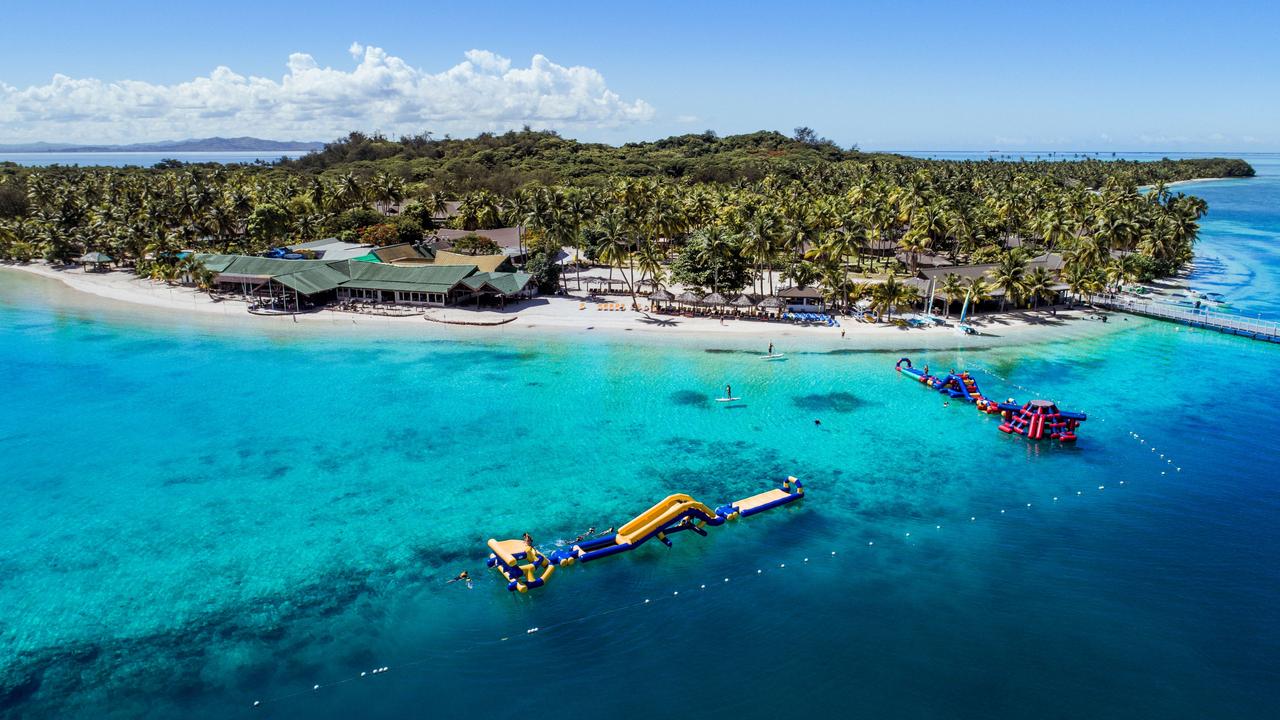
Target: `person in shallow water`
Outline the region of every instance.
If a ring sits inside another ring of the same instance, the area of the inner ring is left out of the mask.
[[[461,581],[470,581],[470,577],[468,572],[465,570],[458,574],[455,578],[449,580],[446,582],[451,583]]]
[[[533,548],[533,540],[531,536],[527,531],[522,535],[522,539],[529,548]]]

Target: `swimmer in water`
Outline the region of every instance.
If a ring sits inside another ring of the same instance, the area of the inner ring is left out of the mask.
[[[471,579],[468,572],[464,570],[458,574],[455,578],[448,580],[447,583],[451,583],[461,581],[469,582]]]
[[[821,421],[818,419],[814,419],[814,422],[815,426],[819,426],[821,425]]]

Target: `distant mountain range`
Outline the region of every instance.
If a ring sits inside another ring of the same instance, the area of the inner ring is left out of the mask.
[[[45,152],[72,153],[81,152],[90,153],[113,152],[262,152],[287,151],[308,151],[321,149],[325,143],[319,142],[265,140],[251,137],[226,138],[213,137],[209,138],[117,145],[86,145],[40,142],[21,144],[0,144],[0,152],[17,153],[36,153]]]

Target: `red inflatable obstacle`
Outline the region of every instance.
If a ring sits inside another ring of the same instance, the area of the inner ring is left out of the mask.
[[[1053,402],[1045,400],[1033,400],[1020,407],[1013,402],[998,405],[1006,421],[998,428],[1005,433],[1022,435],[1030,439],[1040,440],[1045,438],[1056,439],[1062,442],[1072,442],[1078,439],[1074,431],[1086,418],[1085,414],[1059,410]]]

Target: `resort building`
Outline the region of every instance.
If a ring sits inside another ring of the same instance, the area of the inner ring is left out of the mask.
[[[507,271],[485,271],[473,264],[401,266],[357,260],[290,260],[234,255],[203,255],[198,257],[215,275],[215,292],[241,296],[252,302],[263,303],[295,311],[332,302],[349,303],[353,302],[437,307],[470,303],[502,305],[509,301],[530,296],[534,291],[529,274]]]
[[[922,297],[926,297],[932,288],[935,292],[947,276],[953,274],[965,281],[971,281],[977,278],[984,278],[989,281],[993,272],[999,267],[996,263],[953,266],[921,267],[916,278],[909,279],[905,283],[916,286]],[[1027,266],[1028,272],[1038,268],[1044,268],[1058,280],[1064,264],[1062,256],[1055,253],[1047,253],[1028,260]],[[1003,290],[993,286],[989,292],[993,302],[999,302],[1005,294]],[[1051,286],[1051,290],[1059,296],[1068,289],[1068,285],[1059,281]]]
[[[333,237],[286,246],[284,249],[293,254],[297,254],[308,259],[320,259],[328,261],[352,259],[368,255],[374,246],[368,244],[344,242]]]
[[[498,246],[502,254],[512,258],[516,262],[522,262],[526,253],[526,249],[523,243],[522,229],[517,226],[473,231],[449,229],[439,229],[429,232],[433,239],[432,245],[435,250],[453,250],[455,240],[469,236],[477,236],[491,240]]]
[[[474,265],[482,272],[514,272],[516,268],[512,258],[505,254],[481,255],[470,255],[435,249],[427,246],[409,243],[401,243],[374,249],[371,254],[380,262],[398,266],[412,267],[429,266]]]

